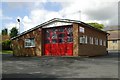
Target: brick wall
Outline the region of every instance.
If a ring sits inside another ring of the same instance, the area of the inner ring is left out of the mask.
[[[87,44],[81,44],[79,43],[80,41],[79,37],[83,35],[86,35],[88,38],[89,40],[89,36],[90,37],[96,38],[95,37],[99,39],[106,40],[106,34],[102,32],[100,32],[98,31],[85,26],[74,23],[73,24],[73,56],[91,56],[102,55],[106,54],[106,46],[100,45],[95,45],[95,41],[94,39],[94,44],[90,44],[88,40],[88,42]],[[17,38],[13,40],[12,41],[13,46],[12,44],[12,46],[13,52],[15,56],[41,56],[43,52],[44,55],[44,45],[43,47],[44,39],[42,42],[42,38],[45,37],[40,35],[44,35],[43,31],[38,30],[40,29],[35,29],[37,30],[32,31]],[[35,47],[28,47],[26,48],[24,44],[25,43],[25,39],[27,38],[35,38]],[[84,33],[79,32],[79,28],[80,26],[84,27],[85,31]]]
[[[78,43],[79,45],[78,38],[78,24],[73,23],[73,56],[78,56],[79,52],[79,46]]]
[[[99,43],[99,39],[106,40],[104,41],[108,40],[106,38],[106,34],[98,31],[85,26],[80,25],[79,24],[79,28],[81,26],[84,28],[84,33],[80,32],[79,33],[79,37],[83,35],[87,36],[88,40],[88,43],[86,44],[77,43],[79,44],[79,56],[83,55],[84,56],[93,56],[102,55],[106,54],[106,46],[100,45]],[[93,37],[93,44],[90,44],[89,37]],[[95,38],[98,38],[98,45],[95,45]],[[79,41],[80,43],[80,38]]]
[[[41,46],[42,48],[41,44],[42,46],[41,42],[42,38],[41,40],[42,36],[41,35],[41,31],[38,29],[35,30],[21,36],[20,37],[13,40],[12,41],[12,47],[14,56],[41,56],[42,54],[42,49]],[[25,47],[24,43],[25,45],[25,39],[27,38],[35,38],[35,47]]]

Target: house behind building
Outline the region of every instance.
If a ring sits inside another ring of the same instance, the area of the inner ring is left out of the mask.
[[[120,51],[120,45],[119,47],[120,43],[120,27],[116,26],[108,26],[110,27],[106,27],[105,29],[110,35],[108,37],[108,51]]]

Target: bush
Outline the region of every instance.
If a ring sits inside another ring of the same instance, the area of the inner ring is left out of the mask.
[[[2,42],[2,50],[12,50],[10,46],[11,45],[11,41],[10,40],[6,40]]]

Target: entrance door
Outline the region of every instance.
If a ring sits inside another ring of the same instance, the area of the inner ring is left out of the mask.
[[[45,55],[50,56],[72,56],[73,54],[73,34],[72,27],[59,27],[57,28],[45,29],[45,42],[44,47],[45,45],[44,49]]]

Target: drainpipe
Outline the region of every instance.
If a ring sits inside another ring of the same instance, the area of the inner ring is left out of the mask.
[[[107,53],[108,55],[108,36],[111,34],[107,33],[106,39],[106,43]]]

